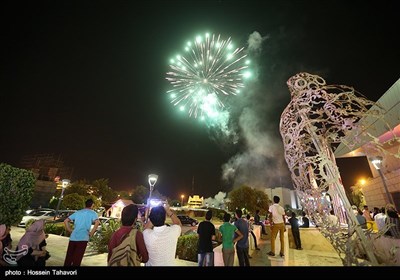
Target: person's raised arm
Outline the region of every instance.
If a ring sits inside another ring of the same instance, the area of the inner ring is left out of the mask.
[[[181,222],[179,218],[177,216],[170,208],[169,204],[167,202],[164,206],[165,210],[166,210],[166,214],[171,218],[172,222],[172,223],[177,225],[182,226]]]

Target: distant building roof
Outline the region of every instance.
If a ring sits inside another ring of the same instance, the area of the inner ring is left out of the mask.
[[[201,197],[198,195],[192,195],[194,196],[189,196],[188,203],[188,207],[196,208],[197,207],[201,207],[203,206],[204,198],[205,197]]]

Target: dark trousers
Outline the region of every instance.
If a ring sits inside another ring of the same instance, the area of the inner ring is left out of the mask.
[[[238,247],[236,244],[236,250],[238,258],[239,264],[239,266],[250,266],[250,264],[248,256],[248,247]]]
[[[80,266],[82,260],[87,246],[88,241],[69,241],[67,252],[64,264],[64,266]]]
[[[255,244],[255,248],[258,248],[257,241],[256,237],[253,231],[250,231],[250,232],[253,237],[254,242]]]
[[[297,249],[301,248],[301,244],[300,233],[298,227],[297,229],[292,228],[292,233],[296,247],[296,249]]]

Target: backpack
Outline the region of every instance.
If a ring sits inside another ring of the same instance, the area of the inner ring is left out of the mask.
[[[141,262],[139,257],[137,253],[136,242],[136,237],[137,229],[133,228],[129,233],[121,238],[122,242],[117,246],[113,248],[111,256],[108,262],[108,266],[140,266]]]

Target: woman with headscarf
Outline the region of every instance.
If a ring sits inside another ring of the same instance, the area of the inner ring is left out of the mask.
[[[48,253],[46,250],[46,235],[44,231],[44,220],[37,220],[29,226],[25,233],[20,240],[18,244],[17,250],[21,250],[24,246],[28,248],[27,254],[18,256],[17,259],[18,266],[45,266],[45,262],[47,258]]]
[[[6,224],[1,224],[0,227],[0,266],[8,266],[8,262],[7,264],[3,259],[4,249],[6,248],[11,249],[11,244],[12,240],[9,231],[10,233],[10,227],[5,225]]]

